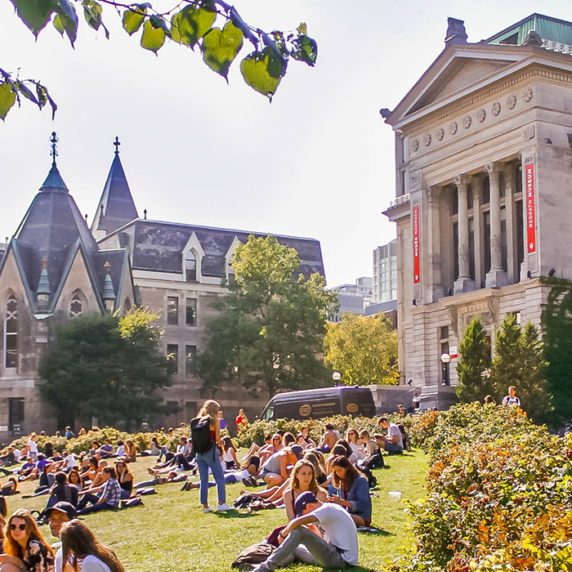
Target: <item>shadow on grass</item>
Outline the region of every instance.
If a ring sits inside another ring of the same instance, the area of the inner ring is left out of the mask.
[[[375,570],[373,569],[372,569],[359,566],[355,567],[348,568],[346,569],[350,572],[375,572]],[[334,570],[332,569],[324,569],[327,570]],[[340,569],[335,569],[338,570]]]
[[[394,534],[390,532],[380,529],[376,529],[378,530],[364,531],[359,531],[359,536],[364,535],[370,537],[378,537],[376,536],[383,537],[394,536]]]
[[[240,512],[233,510],[234,511],[222,512],[213,512],[214,515],[220,518],[245,518],[258,517],[260,513],[256,512]]]

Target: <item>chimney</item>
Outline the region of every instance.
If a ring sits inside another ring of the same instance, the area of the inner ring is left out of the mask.
[[[448,20],[448,26],[445,41],[446,47],[448,47],[452,44],[466,44],[468,37],[464,25],[464,21],[457,19],[449,17]]]

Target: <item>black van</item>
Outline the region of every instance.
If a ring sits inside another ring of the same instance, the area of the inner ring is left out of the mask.
[[[344,415],[350,414],[355,415],[373,417],[377,412],[371,391],[368,387],[350,386],[336,386],[338,387],[286,392],[275,395],[268,403],[259,418],[266,420],[285,418],[299,420],[321,418],[339,414]]]

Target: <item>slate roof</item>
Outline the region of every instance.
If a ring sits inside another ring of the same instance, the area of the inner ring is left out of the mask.
[[[126,177],[118,152],[116,153],[105,185],[101,199],[98,204],[91,229],[93,233],[97,230],[103,230],[106,234],[110,234],[127,223],[139,217]]]
[[[260,237],[268,234],[212,227],[137,219],[117,231],[122,246],[128,239],[132,253],[132,267],[136,269],[183,274],[183,251],[194,232],[205,254],[202,262],[201,271],[204,276],[222,278],[226,276],[225,257],[235,238],[245,243],[251,234]],[[302,262],[297,272],[308,276],[317,271],[324,276],[324,270],[320,242],[314,239],[274,235],[281,244],[296,249]]]

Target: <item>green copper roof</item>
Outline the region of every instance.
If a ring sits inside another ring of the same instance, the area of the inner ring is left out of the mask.
[[[572,45],[572,22],[556,19],[536,13],[505,29],[484,41],[485,43],[494,44],[502,44],[522,45],[530,31],[534,31],[538,33],[543,40]]]

